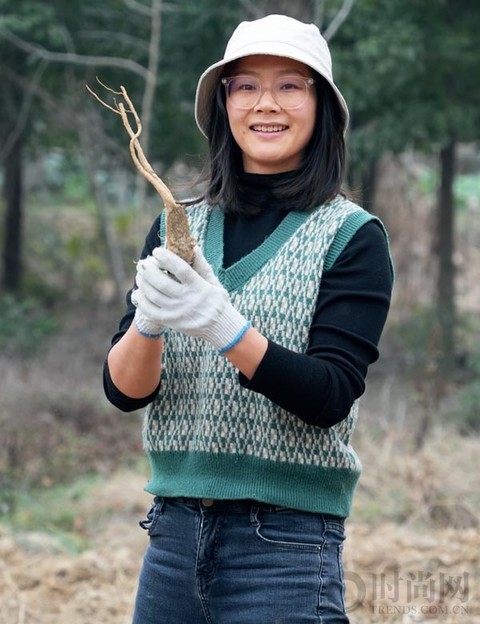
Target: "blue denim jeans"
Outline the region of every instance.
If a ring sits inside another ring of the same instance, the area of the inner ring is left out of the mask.
[[[344,606],[344,580],[342,560],[342,544],[345,536],[343,520],[339,517],[304,512],[246,501],[233,502],[187,499],[166,499],[156,498],[146,520],[140,523],[149,532],[150,540],[140,575],[133,624],[348,624]]]

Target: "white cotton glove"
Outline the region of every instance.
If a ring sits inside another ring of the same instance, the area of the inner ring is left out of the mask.
[[[192,268],[204,279],[209,283],[214,286],[218,286],[223,288],[220,282],[214,272],[211,266],[203,255],[202,251],[197,244],[194,249]]]
[[[195,248],[193,265],[191,266],[164,247],[159,247],[153,250],[152,255],[138,262],[136,279],[138,288],[132,295],[132,299],[139,312],[140,322],[145,319],[159,330],[166,327],[191,336],[203,338],[212,344],[220,353],[224,353],[235,345],[251,325],[232,305],[228,294],[218,280],[198,247]],[[137,328],[142,332],[142,325],[135,320]]]
[[[133,322],[138,332],[148,338],[157,339],[164,335],[168,330],[168,328],[161,324],[152,320],[143,314],[137,305],[138,290],[134,290],[131,294],[131,300],[134,305],[137,306]]]
[[[139,333],[146,337],[155,339],[159,338],[169,330],[162,324],[150,319],[141,312],[140,308],[137,307],[134,317],[134,323]],[[196,245],[194,252],[192,266],[195,271],[210,284],[222,287],[212,268],[205,258],[200,248]],[[132,303],[137,306],[137,291],[133,291],[131,296]],[[137,276],[138,279],[138,271]]]

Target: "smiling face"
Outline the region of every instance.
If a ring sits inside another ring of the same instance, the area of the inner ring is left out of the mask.
[[[316,115],[316,96],[315,87],[309,88],[304,102],[300,107],[293,110],[282,109],[275,100],[270,89],[277,79],[283,76],[299,76],[305,78],[312,78],[312,70],[307,66],[294,60],[281,57],[262,55],[241,58],[235,65],[230,76],[251,76],[257,78],[262,86],[262,94],[256,105],[247,110],[235,108],[227,97],[226,106],[231,132],[242,153],[244,170],[249,173],[268,174],[279,173],[294,170],[300,166],[304,150],[310,139],[314,130]]]

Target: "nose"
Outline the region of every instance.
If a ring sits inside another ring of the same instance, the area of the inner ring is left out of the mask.
[[[277,110],[280,108],[273,96],[271,89],[266,88],[262,90],[260,96],[254,108],[259,111],[266,110]]]

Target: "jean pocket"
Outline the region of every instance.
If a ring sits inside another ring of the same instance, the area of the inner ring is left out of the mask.
[[[142,529],[146,530],[148,535],[151,537],[155,534],[155,528],[159,519],[163,515],[164,499],[156,497],[150,509],[147,514],[146,519],[139,521],[139,525]]]
[[[345,539],[345,527],[343,519],[334,516],[322,515],[324,524],[326,530],[335,534],[339,539],[342,543]]]
[[[296,511],[289,509],[282,509],[271,512],[263,510],[256,511],[251,518],[256,537],[266,544],[282,549],[299,550],[314,552],[320,551],[324,542],[321,520],[321,516]]]

